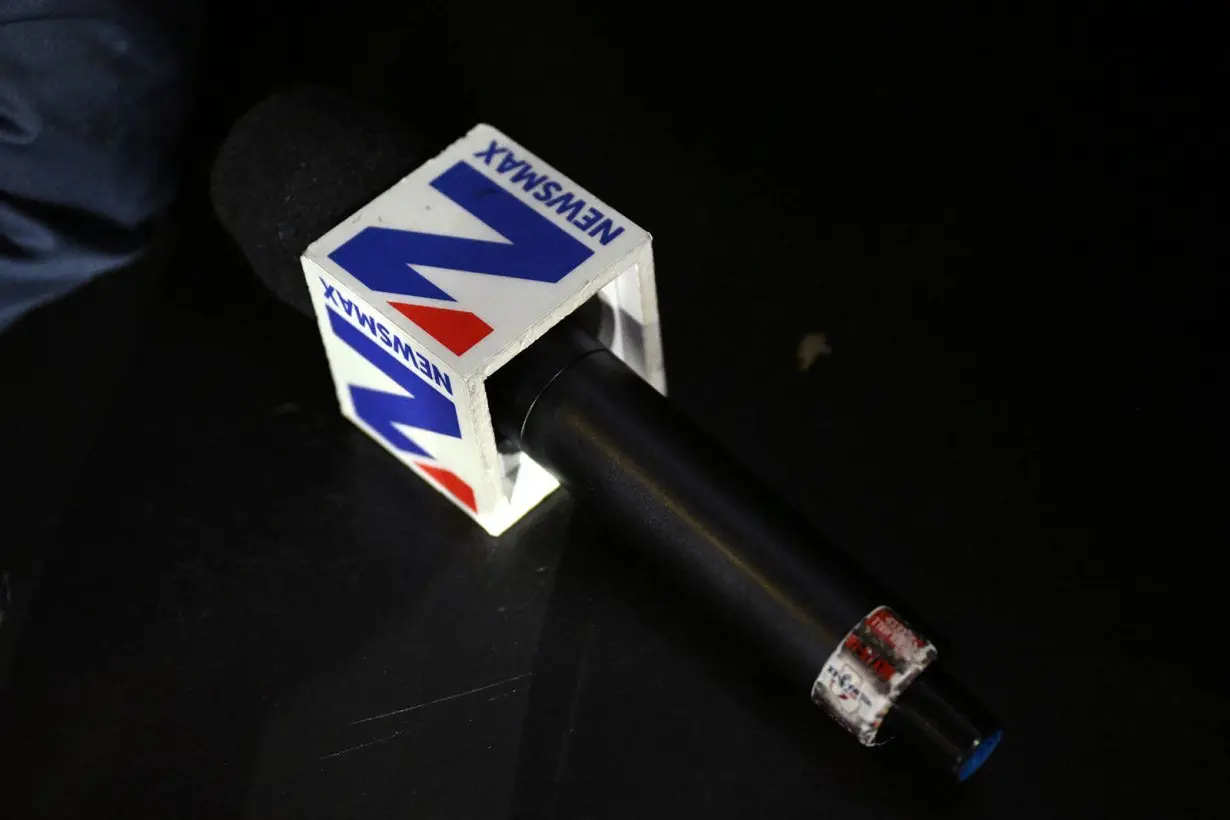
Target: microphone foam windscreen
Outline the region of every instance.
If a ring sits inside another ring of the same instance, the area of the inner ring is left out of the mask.
[[[387,189],[420,163],[417,139],[390,114],[327,88],[302,87],[273,95],[252,108],[234,125],[219,151],[212,170],[210,196],[217,219],[238,244],[259,277],[279,299],[301,313],[313,315],[299,257],[308,245]]]

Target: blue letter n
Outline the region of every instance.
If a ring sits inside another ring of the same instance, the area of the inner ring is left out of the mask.
[[[458,438],[461,434],[455,407],[451,401],[413,371],[407,368],[365,334],[346,321],[330,307],[329,318],[334,334],[356,352],[404,389],[409,396],[354,386],[349,388],[356,415],[399,451],[430,458],[430,454],[401,432],[394,424],[400,424]]]
[[[368,226],[330,254],[330,258],[371,290],[452,301],[452,297],[410,267],[415,264],[453,270],[556,283],[590,257],[592,251],[553,222],[464,162],[458,162],[433,181],[431,186],[509,240],[512,244]]]

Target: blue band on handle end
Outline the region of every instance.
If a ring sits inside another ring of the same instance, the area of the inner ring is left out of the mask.
[[[1002,730],[997,730],[980,743],[962,765],[958,773],[958,780],[963,782],[975,773],[991,755],[999,743],[1002,737]]]

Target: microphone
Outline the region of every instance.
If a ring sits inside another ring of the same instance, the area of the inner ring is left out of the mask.
[[[883,591],[796,512],[765,488],[669,404],[653,356],[655,319],[647,235],[489,126],[482,126],[415,171],[417,140],[392,117],[332,91],[301,89],[272,96],[242,117],[227,138],[212,169],[211,194],[216,214],[266,285],[285,303],[318,321],[345,413],[405,463],[435,483],[492,532],[472,487],[439,464],[466,435],[499,434],[498,460],[488,456],[476,480],[521,478],[542,468],[626,535],[626,540],[775,663],[787,680],[866,746],[899,738],[946,775],[962,782],[979,769],[1000,741],[1001,729],[985,708],[937,664],[938,648],[910,626]],[[549,308],[543,321],[554,325],[531,340],[528,330],[502,348],[472,343],[449,369],[445,350],[414,330],[428,328],[458,348],[459,327],[477,328],[457,307],[474,303],[511,311],[509,275],[544,286],[574,287],[570,279],[587,276],[591,299],[579,288],[564,309]],[[403,386],[400,403],[369,386],[351,384],[356,353],[381,375]],[[453,383],[463,380],[477,411],[449,416],[462,393]],[[641,285],[632,309],[609,294]],[[591,259],[613,270],[604,286],[601,277]],[[501,464],[520,457],[519,467],[499,473]],[[437,271],[451,267],[464,272],[451,279]],[[554,264],[569,253],[574,255],[567,270]],[[416,429],[412,441],[393,422]]]

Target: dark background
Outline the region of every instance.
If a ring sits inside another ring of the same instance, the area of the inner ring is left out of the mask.
[[[665,4],[429,4],[397,9],[315,2],[267,15],[261,3],[218,3],[207,17],[183,198],[152,257],[33,315],[0,339],[0,457],[5,468],[0,637],[0,817],[983,817],[1204,816],[1227,773],[1220,619],[1214,397],[1222,370],[1213,320],[1225,258],[1220,160],[1226,52],[1211,21],[1025,12],[981,20],[928,8],[910,13],[665,8]],[[938,788],[889,750],[864,751],[677,597],[605,530],[561,494],[503,540],[491,540],[339,417],[313,329],[265,295],[208,212],[208,161],[232,119],[271,90],[296,81],[327,81],[398,110],[438,149],[479,120],[498,126],[653,232],[672,400],[880,576],[943,646],[944,663],[985,697],[1007,726],[1003,747],[965,789]],[[801,373],[794,351],[805,332],[825,333],[834,353]]]

